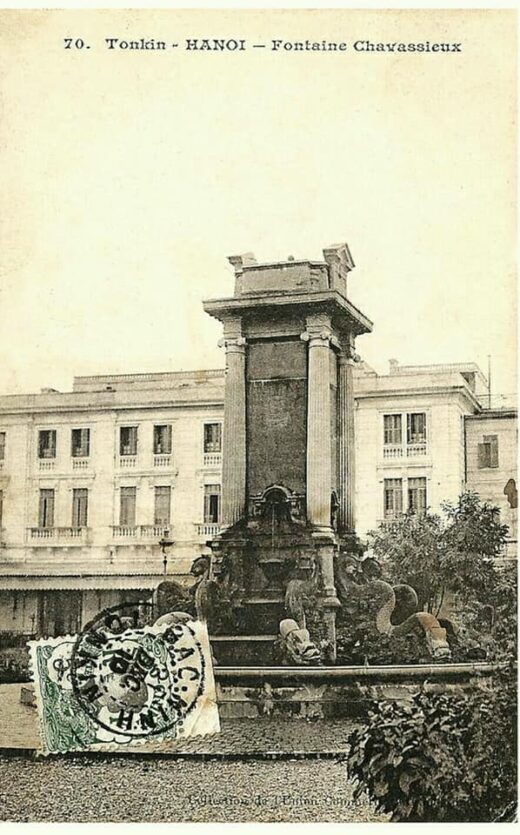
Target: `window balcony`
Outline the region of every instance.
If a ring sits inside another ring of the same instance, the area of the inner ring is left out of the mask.
[[[395,459],[403,457],[403,449],[402,445],[393,445],[388,444],[383,446],[383,457],[386,459]]]
[[[383,446],[383,458],[387,460],[391,460],[421,456],[427,456],[427,446],[426,442],[419,442],[417,443],[402,445],[392,445],[388,444]]]
[[[209,538],[215,537],[218,533],[220,528],[220,524],[211,522],[212,523],[196,523],[197,536],[203,538],[204,541]]]
[[[426,442],[420,442],[407,445],[406,451],[407,457],[424,456],[427,454],[427,447]]]
[[[169,527],[162,525],[118,525],[112,527],[112,534],[114,539],[119,541],[134,542],[157,542],[164,537],[172,535]]]
[[[131,469],[136,467],[137,463],[137,455],[123,455],[125,456],[120,456],[119,461],[119,467],[122,469]]]
[[[56,463],[54,459],[50,460],[40,459],[39,462],[39,471],[44,472],[54,471],[56,467]]]
[[[27,536],[28,540],[31,545],[53,545],[60,545],[64,546],[75,545],[83,545],[87,544],[89,527],[32,527],[27,529]]]
[[[154,468],[165,468],[170,467],[171,463],[171,454],[153,454],[153,464]]]
[[[79,458],[72,458],[72,469],[75,471],[80,471],[89,470],[90,462],[89,458],[83,458],[77,457]]]
[[[204,467],[220,467],[222,464],[222,452],[205,452],[203,457],[203,461]]]

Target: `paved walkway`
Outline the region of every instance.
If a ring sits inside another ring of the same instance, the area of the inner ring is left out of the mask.
[[[0,684],[0,748],[33,749],[38,747],[39,731],[38,717],[36,709],[20,702],[20,692],[22,687],[27,688],[31,685],[7,684]]]

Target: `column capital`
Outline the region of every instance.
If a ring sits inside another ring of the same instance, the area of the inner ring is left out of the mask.
[[[345,351],[340,349],[338,356],[340,366],[345,365],[349,366],[353,366],[361,361],[361,357],[356,353],[349,350]]]
[[[328,347],[333,346],[339,348],[339,342],[333,333],[329,329],[324,329],[318,332],[304,331],[300,336],[301,340],[309,343],[309,348],[318,347]]]
[[[246,338],[242,336],[230,338],[224,338],[219,339],[218,343],[218,347],[224,347],[227,354],[228,352],[243,353],[245,350],[246,342]]]

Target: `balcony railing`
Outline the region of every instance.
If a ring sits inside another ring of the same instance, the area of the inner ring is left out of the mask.
[[[135,468],[137,463],[137,455],[123,455],[125,456],[120,456],[119,461],[119,468],[126,469]]]
[[[421,443],[408,444],[407,449],[407,457],[422,456],[427,455],[427,446],[425,441]]]
[[[205,452],[203,460],[204,467],[213,467],[217,466],[220,467],[222,463],[222,452]]]
[[[171,532],[167,526],[161,525],[135,525],[131,526],[125,525],[112,526],[113,538],[118,540],[137,541],[157,541],[166,536],[169,536]]]
[[[153,464],[155,468],[160,468],[169,467],[171,463],[171,454],[154,454],[153,459]]]
[[[385,445],[383,448],[383,458],[390,459],[399,458],[403,457],[403,447],[400,445]]]
[[[204,537],[212,537],[217,535],[219,531],[220,527],[220,523],[196,523],[197,535]]]
[[[405,457],[425,456],[427,453],[427,446],[426,442],[421,442],[417,443],[404,445],[383,445],[383,459],[399,459]]]
[[[86,470],[90,467],[90,462],[89,458],[83,458],[78,457],[72,459],[72,469],[76,471]]]
[[[49,544],[68,545],[72,544],[79,545],[87,544],[88,531],[88,527],[75,527],[32,527],[28,529],[28,540],[33,544],[40,544],[44,545]]]
[[[51,460],[39,460],[39,470],[42,471],[53,471],[55,468],[55,460],[53,459]]]

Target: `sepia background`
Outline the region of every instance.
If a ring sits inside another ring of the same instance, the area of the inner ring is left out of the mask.
[[[478,362],[486,373],[488,354],[492,357],[493,391],[510,395],[515,389],[515,12],[490,10],[298,11],[1,10],[0,15],[0,190],[2,197],[0,277],[0,392],[38,391],[42,386],[70,390],[73,374],[142,372],[220,367],[224,359],[216,346],[221,327],[202,313],[201,299],[232,295],[233,271],[225,256],[252,250],[259,260],[320,257],[323,245],[347,240],[357,266],[350,279],[349,296],[375,323],[374,333],[358,346],[363,358],[381,372],[392,356],[404,363]],[[268,49],[236,53],[106,51],[105,37],[161,39],[182,44],[187,37],[304,40],[348,41],[347,52],[272,52]],[[462,54],[355,53],[351,45],[357,39],[463,42]],[[66,37],[85,39],[91,50],[64,50]]]

